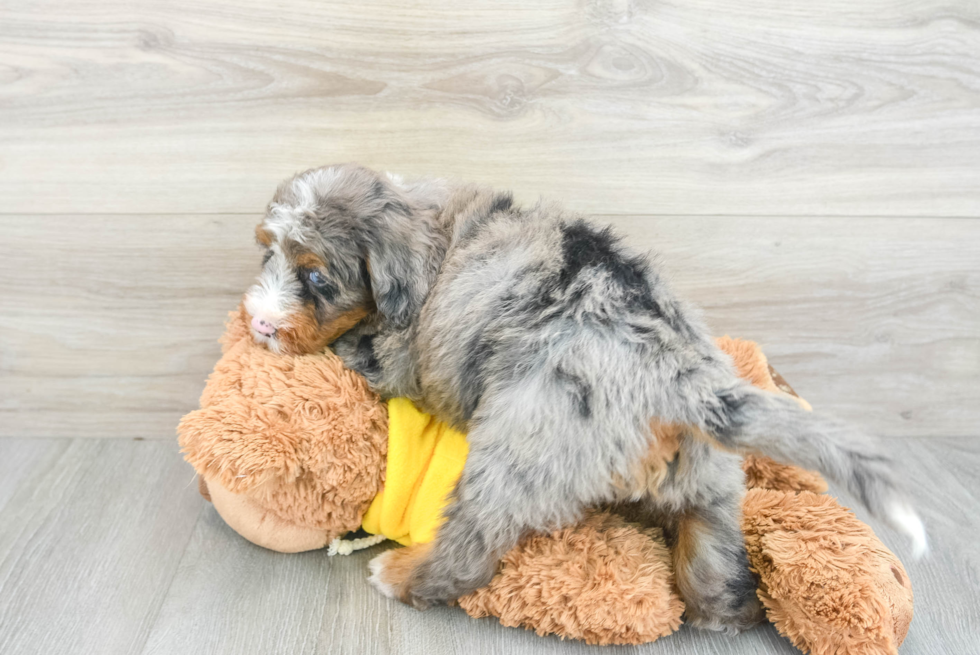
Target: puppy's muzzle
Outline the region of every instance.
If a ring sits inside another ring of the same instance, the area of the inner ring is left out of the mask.
[[[258,333],[267,337],[274,336],[277,331],[277,327],[262,316],[256,315],[251,319],[251,327]]]

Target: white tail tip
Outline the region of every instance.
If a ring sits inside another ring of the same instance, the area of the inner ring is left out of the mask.
[[[915,511],[907,504],[900,502],[896,502],[889,508],[888,517],[892,525],[906,534],[911,539],[912,553],[913,558],[918,560],[928,553],[928,543],[925,528],[923,523]]]

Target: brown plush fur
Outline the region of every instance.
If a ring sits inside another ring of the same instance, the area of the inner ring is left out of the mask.
[[[659,529],[643,529],[614,514],[598,512],[591,514],[578,525],[549,534],[529,537],[504,557],[500,571],[488,586],[460,599],[459,605],[472,617],[497,616],[504,626],[525,626],[541,635],[554,634],[582,640],[590,644],[636,644],[649,642],[673,632],[680,626],[684,605],[674,590],[670,554],[663,543]]]
[[[744,457],[742,466],[746,476],[746,488],[751,489],[776,489],[786,491],[809,491],[819,493],[825,493],[828,489],[827,484],[819,474],[798,467],[780,464],[767,457],[750,456]]]
[[[255,343],[248,331],[248,316],[241,310],[230,315],[227,332],[222,339],[224,354],[216,366],[201,397],[201,409],[186,415],[178,427],[179,441],[186,459],[204,479],[250,499],[282,520],[325,530],[327,540],[359,527],[363,513],[383,484],[387,446],[387,414],[384,406],[360,376],[343,367],[339,359],[328,353],[305,356],[280,356]]]
[[[360,525],[362,514],[383,483],[387,442],[387,410],[360,377],[345,369],[330,352],[309,356],[274,355],[249,337],[248,316],[240,312],[232,314],[223,343],[224,354],[207,384],[199,410],[186,416],[178,428],[184,454],[207,483],[202,486],[231,525],[252,541],[285,552],[315,548]],[[835,653],[895,653],[912,617],[912,591],[903,565],[875,538],[871,530],[830,497],[813,493],[826,491],[826,484],[818,474],[757,457],[747,457],[744,464],[749,490],[743,504],[743,526],[752,567],[761,579],[759,594],[777,628],[799,647],[819,655]],[[659,529],[642,527],[608,511],[595,511],[578,524],[547,535],[530,535],[505,556],[489,585],[459,600],[459,605],[473,617],[498,616],[501,623],[598,644],[640,644],[675,631],[685,608],[674,586],[670,556]],[[757,344],[723,337],[717,344],[733,358],[741,376],[774,393],[796,393],[773,372]],[[387,554],[408,573],[426,548],[396,549]],[[651,460],[670,462],[675,449],[668,447],[649,454]],[[308,536],[311,528],[323,530],[323,538]],[[645,484],[657,486],[660,477],[655,473]],[[665,435],[677,426],[657,426]]]
[[[819,474],[795,466],[780,464],[767,457],[748,455],[743,458],[743,470],[746,475],[746,485],[748,489],[760,488],[793,491],[807,490],[822,493],[828,490],[827,484]],[[727,335],[715,340],[719,347],[731,357],[739,375],[756,386],[775,393],[785,393],[792,396],[809,409],[809,404],[798,396],[795,392],[769,364],[763,352],[755,342],[732,338]]]
[[[782,378],[769,363],[765,355],[756,343],[751,341],[731,338],[727,335],[716,339],[716,343],[720,349],[727,353],[732,359],[740,376],[760,388],[776,393],[784,393],[792,396],[803,406],[807,409],[812,409],[808,403],[797,395],[790,385]]]
[[[805,491],[794,494],[781,491],[754,489],[744,499],[742,526],[752,567],[760,576],[759,596],[766,608],[770,621],[801,650],[819,655],[842,653],[865,655],[895,653],[905,636],[912,617],[912,591],[906,571],[896,557],[881,544],[871,529],[829,496]]]

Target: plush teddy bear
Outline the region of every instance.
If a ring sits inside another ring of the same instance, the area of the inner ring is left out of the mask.
[[[406,545],[431,540],[447,497],[466,460],[466,437],[421,412],[403,398],[382,403],[358,374],[346,369],[331,352],[302,356],[275,355],[253,341],[244,310],[231,313],[222,343],[223,354],[205,388],[200,409],[185,416],[178,429],[182,452],[198,473],[200,488],[229,526],[254,543],[283,553],[328,548],[328,554],[345,553],[390,539]],[[912,617],[912,589],[904,567],[867,527],[827,494],[825,482],[817,474],[762,458],[746,457],[743,465],[749,489],[744,499],[742,525],[752,568],[759,578],[759,595],[772,623],[800,649],[815,653],[897,653]],[[529,535],[505,557],[490,584],[458,600],[459,606],[473,617],[497,616],[501,623],[597,644],[640,644],[671,633],[679,627],[684,607],[673,584],[670,555],[659,530],[628,521],[628,512],[595,507],[577,524],[549,534]],[[725,338],[718,345],[731,356],[743,378],[772,392],[796,394],[771,368],[755,343]]]

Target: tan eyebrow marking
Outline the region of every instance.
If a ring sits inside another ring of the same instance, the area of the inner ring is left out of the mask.
[[[267,247],[271,245],[272,241],[272,236],[269,231],[264,228],[262,222],[256,226],[255,231],[255,236],[257,241],[263,245]]]
[[[322,258],[312,253],[305,252],[295,256],[295,264],[299,267],[312,269],[321,268],[325,268],[326,264]]]

